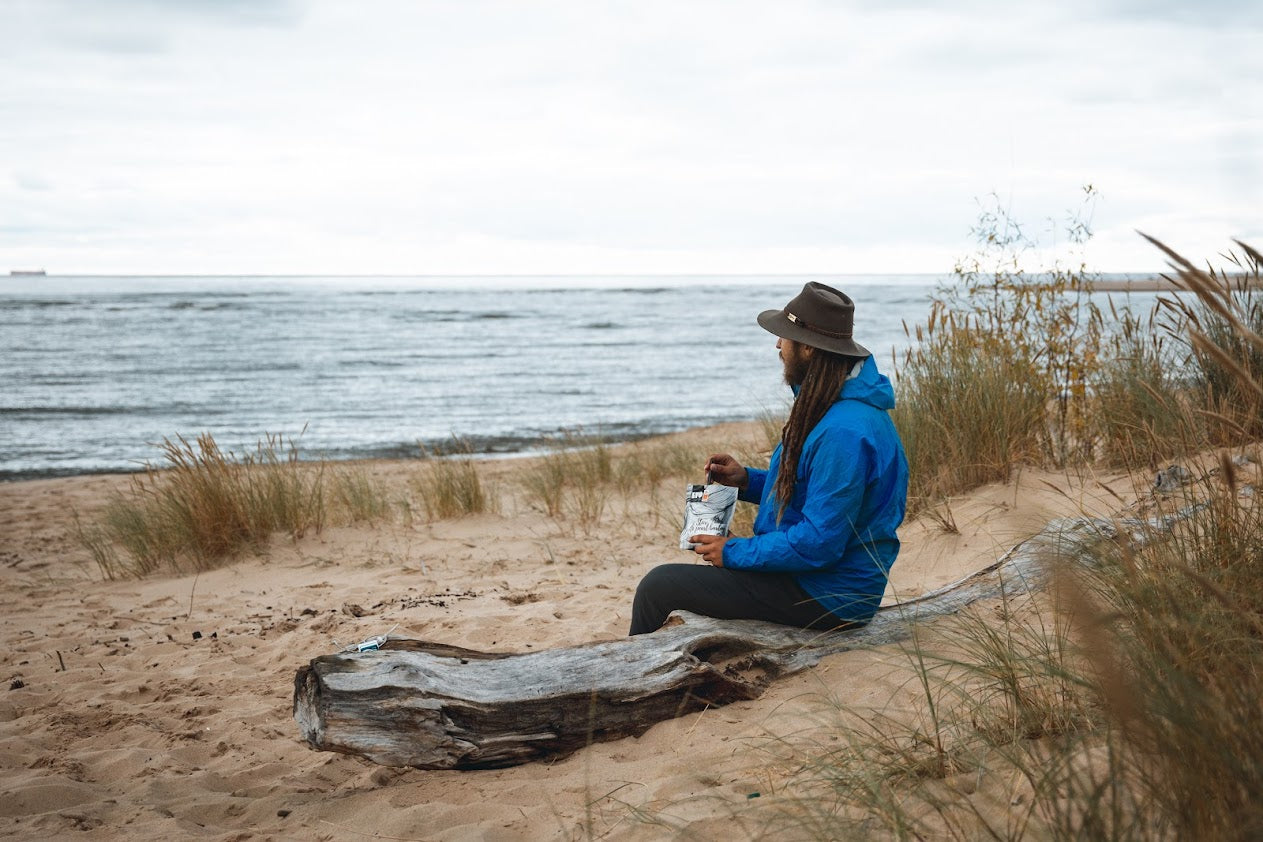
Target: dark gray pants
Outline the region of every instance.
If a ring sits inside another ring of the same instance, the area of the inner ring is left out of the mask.
[[[702,564],[671,563],[655,567],[639,582],[632,609],[631,636],[657,630],[673,610],[682,610],[719,619],[754,619],[812,629],[840,629],[855,626],[832,614],[803,590],[791,574],[733,570]]]

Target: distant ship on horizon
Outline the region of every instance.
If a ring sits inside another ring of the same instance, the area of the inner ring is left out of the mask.
[[[13,269],[9,272],[11,276],[44,276],[48,273],[43,269]]]

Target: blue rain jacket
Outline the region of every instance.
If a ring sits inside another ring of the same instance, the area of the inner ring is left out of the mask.
[[[844,383],[839,398],[807,436],[797,468],[794,491],[778,524],[774,484],[782,452],[781,444],[773,451],[768,470],[748,469],[749,482],[739,499],[760,504],[751,538],[731,538],[723,548],[723,566],[732,569],[793,573],[801,588],[843,621],[868,622],[878,608],[900,545],[896,532],[905,514],[909,471],[903,448],[888,411],[895,405],[891,381],[879,372],[871,355],[864,362],[859,372]]]

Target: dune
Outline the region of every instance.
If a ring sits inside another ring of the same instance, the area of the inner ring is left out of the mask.
[[[817,668],[773,684],[762,698],[653,725],[642,737],[598,744],[563,759],[498,770],[455,772],[381,767],[357,757],[312,751],[300,738],[290,710],[293,674],[310,659],[384,632],[486,650],[529,651],[625,635],[635,583],[654,564],[686,558],[676,547],[683,488],[676,479],[610,504],[597,524],[546,516],[534,508],[513,478],[534,465],[526,459],[484,461],[479,468],[500,496],[499,512],[430,522],[418,511],[369,526],[333,527],[293,542],[278,536],[261,553],[245,555],[216,570],[105,581],[73,533],[74,513],[90,518],[128,478],[93,476],[0,484],[0,638],[5,688],[0,697],[0,835],[24,838],[143,839],[357,839],[496,840],[673,838],[683,826],[696,838],[743,838],[741,808],[754,798],[774,799],[789,771],[769,748],[782,736],[820,727],[831,703],[881,711],[902,692],[895,653],[879,649],[830,656]],[[1116,511],[1134,493],[1130,477],[1075,477],[1026,470],[1007,484],[989,485],[950,503],[955,533],[930,516],[906,523],[886,603],[914,596],[982,568],[1055,517]],[[714,445],[759,449],[759,426],[745,423],[672,436],[673,444],[696,449],[699,466]],[[366,466],[393,493],[404,495],[421,474],[418,462],[397,461]]]

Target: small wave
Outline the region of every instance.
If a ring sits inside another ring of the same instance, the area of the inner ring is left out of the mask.
[[[38,309],[55,308],[73,306],[79,306],[83,303],[75,300],[61,299],[34,299],[6,298],[0,300],[0,310],[13,310],[29,308]]]
[[[80,416],[87,417],[130,414],[142,411],[151,411],[145,408],[118,406],[0,406],[0,416]]]
[[[404,367],[404,363],[396,360],[380,359],[355,359],[353,360],[341,360],[337,362],[337,367],[354,369],[365,368],[400,368]]]
[[[471,315],[466,311],[450,309],[435,310],[405,310],[397,312],[391,314],[391,318],[410,323],[420,322],[441,323],[467,321]]]
[[[60,374],[56,375],[34,375],[25,381],[31,385],[46,387],[77,386],[93,382],[94,378],[88,375],[77,376],[71,375]]]
[[[408,323],[451,323],[477,321],[504,320],[527,318],[528,315],[502,311],[471,312],[466,310],[447,310],[416,310],[399,312],[392,314],[391,318]]]
[[[210,312],[222,310],[238,310],[243,308],[239,303],[230,301],[201,301],[179,300],[168,305],[169,309],[176,310],[197,310],[203,312]]]

